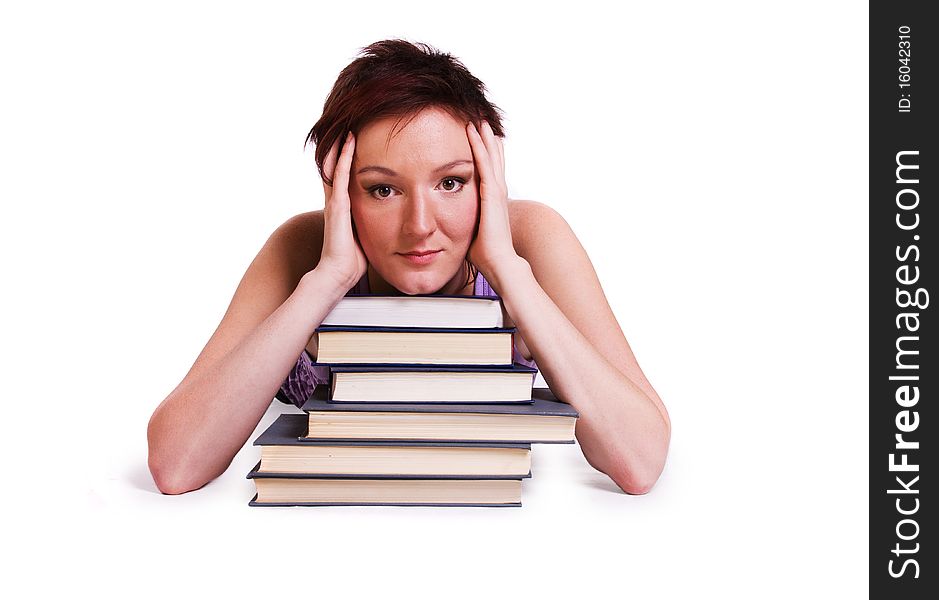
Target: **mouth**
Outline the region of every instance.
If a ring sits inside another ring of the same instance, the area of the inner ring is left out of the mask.
[[[423,265],[431,263],[442,252],[442,248],[437,250],[418,250],[405,253],[397,253],[410,263],[416,265]]]

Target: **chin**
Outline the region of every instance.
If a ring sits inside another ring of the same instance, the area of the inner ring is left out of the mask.
[[[394,287],[404,294],[408,295],[429,294],[434,294],[445,286],[451,278],[435,273],[419,272],[403,273],[398,281],[391,283]]]
[[[432,294],[443,288],[447,281],[441,282],[421,280],[417,282],[412,281],[402,282],[401,285],[395,285],[396,288],[404,294],[409,295]]]

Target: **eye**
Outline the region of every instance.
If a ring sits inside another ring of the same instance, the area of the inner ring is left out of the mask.
[[[376,185],[369,189],[369,193],[378,198],[383,199],[387,199],[392,195],[393,191],[391,187],[386,185]]]
[[[465,183],[463,179],[455,177],[449,177],[442,180],[440,185],[445,191],[452,192],[460,191]]]

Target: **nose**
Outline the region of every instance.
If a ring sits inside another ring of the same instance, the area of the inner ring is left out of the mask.
[[[409,196],[405,205],[405,212],[402,226],[404,233],[413,237],[424,238],[434,232],[436,228],[435,206],[431,197],[422,191],[417,191]]]

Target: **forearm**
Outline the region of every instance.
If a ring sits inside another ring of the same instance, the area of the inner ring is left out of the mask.
[[[168,396],[153,415],[148,430],[151,470],[161,487],[177,493],[200,487],[223,472],[257,425],[282,382],[307,344],[315,329],[346,291],[315,269],[304,276],[290,297],[225,356],[194,380],[184,382]]]
[[[669,427],[667,415],[639,385],[610,364],[572,324],[539,285],[526,260],[502,262],[502,269],[493,271],[491,283],[501,296],[507,312],[524,338],[545,380],[558,397],[574,406],[580,414],[576,430],[577,438],[588,461],[595,467],[608,475],[626,492],[644,492],[650,488],[663,468],[669,441]]]

